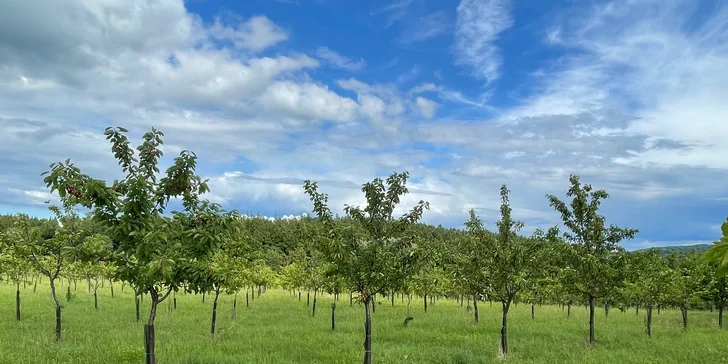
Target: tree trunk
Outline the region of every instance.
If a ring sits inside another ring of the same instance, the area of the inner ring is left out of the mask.
[[[38,278],[36,275],[34,282],[33,293],[36,293],[37,289]]]
[[[177,307],[176,292],[177,291],[173,292],[173,310],[175,310],[176,312]]]
[[[318,289],[315,289],[314,293],[312,309],[312,317],[315,317],[316,308],[317,298]]]
[[[114,298],[114,291],[113,280],[109,280],[110,284],[111,297]]]
[[[17,284],[16,293],[16,319],[17,321],[21,321],[21,308],[20,310],[21,304],[21,299],[19,283]]]
[[[258,297],[262,296],[261,295],[261,286],[258,286]]]
[[[149,317],[146,325],[144,325],[145,340],[146,358],[146,364],[156,364],[155,349],[155,321],[156,317],[157,307],[160,302],[158,294],[154,288],[150,292],[151,305],[150,310]]]
[[[246,308],[249,308],[249,293],[246,289]],[[300,292],[299,293],[300,295]]]
[[[371,310],[372,314],[374,314],[376,310],[376,302],[377,304],[376,297],[376,293],[375,293],[371,296],[372,298],[372,303]]]
[[[211,322],[211,336],[214,336],[215,332],[216,325],[217,311],[217,305],[219,296],[220,288],[216,286],[215,293],[215,297],[213,302],[213,306]]]
[[[255,290],[254,286],[250,286],[251,301],[254,301],[255,297]]]
[[[589,308],[589,341],[590,345],[594,345],[595,343],[595,314],[594,297],[590,295],[589,298],[588,302]]]
[[[310,288],[307,292],[307,307],[310,307]]]
[[[636,315],[640,314],[639,313],[639,305],[640,304],[636,305]]]
[[[206,296],[205,292],[202,292],[202,303],[205,303],[205,294]]]
[[[722,304],[720,304],[719,309],[718,320],[719,328],[723,329],[723,315],[724,305]]]
[[[531,309],[532,319],[535,319],[535,305],[533,302],[531,305]]]
[[[473,295],[473,299],[474,315],[474,321],[476,324],[479,323],[479,317],[478,300],[477,295]]]
[[[370,304],[372,303],[371,296],[366,298],[365,299],[365,326],[364,357],[363,364],[372,364],[372,355],[371,348],[372,344],[371,339],[371,319]]]
[[[332,331],[335,331],[335,315],[336,305],[337,304],[333,303],[331,305],[331,327]]]
[[[427,298],[427,294],[426,294],[423,296],[424,300],[424,311],[426,314],[428,305]]]
[[[233,304],[232,319],[235,320],[237,316],[237,297],[238,293],[236,291]]]
[[[608,317],[609,312],[610,308],[610,302],[608,299],[605,303],[605,308],[604,306],[605,312],[605,317]]]
[[[91,284],[90,277],[87,277],[87,284],[88,292],[90,295],[91,291]]]
[[[298,300],[301,301],[301,293],[299,289],[298,294]]]
[[[460,297],[460,306],[463,307],[464,301],[464,295],[461,294]]]
[[[682,315],[683,329],[686,330],[687,330],[688,324],[688,309],[686,305],[682,305],[681,310]]]
[[[93,294],[94,296],[94,305],[95,309],[98,309],[98,299],[97,292],[95,289]]]
[[[56,319],[55,333],[56,335],[56,341],[61,341],[61,306],[56,294],[55,283],[55,279],[49,277],[49,279],[51,290],[52,297],[55,303]]]
[[[353,305],[353,292],[350,291],[349,299],[350,303],[350,306]],[[300,294],[299,292],[299,296],[300,298]]]
[[[407,317],[410,317],[410,312],[412,295],[410,294],[408,294],[407,312]]]
[[[647,329],[646,327],[648,337],[651,337],[651,333],[652,317],[652,305],[647,305]]]
[[[507,333],[507,315],[509,310],[510,302],[502,302],[502,317],[501,340],[501,351],[503,356],[507,356],[508,352]]]
[[[571,313],[571,309],[572,305],[570,301],[567,305],[567,318],[569,318]]]
[[[395,293],[393,289],[391,292],[391,303],[392,307],[395,307]]]
[[[135,302],[136,318],[137,322],[140,321],[140,299],[137,294],[136,296],[135,294]]]

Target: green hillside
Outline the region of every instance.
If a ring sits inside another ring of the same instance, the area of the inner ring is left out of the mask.
[[[713,244],[697,244],[693,245],[669,246],[661,247],[647,248],[650,249],[659,249],[663,254],[667,254],[671,252],[677,252],[675,253],[686,252],[696,250],[701,253],[707,251]],[[646,249],[640,249],[643,250],[648,250]]]

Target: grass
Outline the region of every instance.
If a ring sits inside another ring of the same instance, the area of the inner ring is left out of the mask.
[[[496,304],[480,303],[480,324],[473,324],[471,314],[454,301],[440,300],[423,313],[422,299],[413,300],[412,307],[413,320],[407,328],[401,324],[406,316],[406,304],[396,300],[396,307],[391,307],[388,300],[383,299],[373,316],[373,351],[375,363],[629,363],[728,363],[728,333],[717,328],[717,313],[691,311],[688,332],[682,331],[679,310],[663,310],[659,316],[654,311],[653,338],[648,338],[644,332],[644,310],[636,316],[634,310],[623,313],[613,308],[608,318],[600,310],[597,315],[597,346],[591,349],[586,342],[588,331],[588,311],[583,307],[573,307],[570,319],[558,306],[537,306],[535,319],[531,319],[529,305],[518,305],[509,315],[509,356],[505,359],[499,358],[500,307]],[[218,334],[213,338],[209,336],[212,296],[202,303],[200,295],[178,294],[178,309],[170,314],[167,300],[161,306],[156,320],[158,363],[356,363],[361,361],[363,336],[363,307],[348,305],[348,295],[337,304],[337,331],[330,330],[331,296],[319,298],[317,316],[311,317],[304,293],[302,302],[282,290],[269,290],[246,307],[244,294],[238,298],[238,318],[231,319],[233,296],[221,297],[218,309]],[[120,285],[115,285],[116,297],[111,298],[108,285],[99,291],[99,310],[93,308],[93,296],[87,293],[85,284],[79,281],[75,296],[69,303],[65,298],[65,286],[60,294],[63,304],[63,342],[54,342],[54,309],[47,285],[39,284],[37,293],[32,293],[32,286],[22,290],[22,322],[15,321],[14,287],[0,282],[0,363],[143,363],[142,325],[148,311],[148,298],[143,302],[142,323],[135,320],[133,295],[128,287],[122,294]]]

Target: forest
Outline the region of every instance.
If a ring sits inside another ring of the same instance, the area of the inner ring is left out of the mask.
[[[6,287],[0,294],[13,293],[0,312],[4,332],[34,330],[30,325],[16,326],[39,315],[47,319],[42,333],[56,342],[48,345],[73,346],[80,339],[67,336],[67,327],[79,324],[65,317],[86,290],[85,316],[113,305],[130,316],[117,319],[136,324],[138,338],[132,348],[131,363],[145,360],[149,364],[174,356],[164,352],[165,342],[175,339],[164,334],[171,324],[158,325],[157,320],[198,298],[206,310],[206,331],[210,341],[220,339],[221,303],[226,305],[224,321],[228,325],[258,300],[280,303],[280,309],[269,309],[269,315],[283,315],[295,307],[305,307],[307,316],[324,320],[332,333],[348,327],[347,335],[360,341],[353,346],[343,339],[337,344],[346,347],[335,361],[305,359],[306,362],[352,362],[350,352],[357,349],[366,364],[377,359],[377,335],[387,336],[386,331],[415,329],[441,307],[466,314],[468,323],[497,336],[497,350],[485,350],[485,362],[519,356],[518,335],[531,327],[525,316],[519,316],[514,328],[511,315],[524,315],[536,322],[543,310],[551,319],[580,320],[586,331],[563,332],[567,341],[584,342],[581,352],[606,350],[600,339],[609,334],[599,327],[616,315],[628,315],[641,330],[632,332],[626,340],[661,340],[656,317],[678,310],[674,324],[687,334],[695,324],[703,331],[707,325],[721,331],[712,336],[722,338],[723,314],[728,299],[728,219],[723,223],[721,237],[707,251],[658,249],[627,251],[619,244],[638,235],[638,227],[613,226],[600,212],[600,204],[610,197],[606,191],[584,183],[577,174],[564,182],[566,200],[551,194],[544,197],[564,224],[527,235],[521,233],[525,225],[512,212],[508,186],[500,187],[500,220],[488,225],[472,209],[461,229],[447,228],[421,223],[428,211],[428,201],[401,207],[401,197],[407,194],[408,172],[394,173],[362,185],[366,206],[343,205],[344,216],[335,214],[342,206],[329,206],[326,192],[320,191],[316,181],[302,181],[301,189],[311,199],[311,214],[283,220],[247,216],[204,199],[210,187],[196,174],[197,156],[192,151],[182,151],[164,173],[158,168],[162,157],[163,132],[153,129],[144,135],[138,147],[133,147],[124,128],[106,128],[105,136],[125,178],[110,183],[85,174],[70,160],[52,164],[42,177],[50,192],[58,195],[58,204],[48,204],[55,217],[47,220],[22,214],[0,216],[0,273]],[[33,310],[26,310],[25,303],[39,288],[49,296],[32,298]],[[126,307],[114,302],[118,296],[129,295],[134,306]],[[706,351],[704,358],[725,360],[725,352]],[[11,338],[0,340],[4,352],[14,352]],[[399,358],[387,357],[386,362],[398,362]],[[265,362],[277,362],[273,353]],[[717,339],[714,348],[724,348]],[[311,335],[325,341],[321,333]]]

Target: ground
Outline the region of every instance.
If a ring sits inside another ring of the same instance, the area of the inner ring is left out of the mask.
[[[654,313],[653,338],[648,338],[644,332],[644,309],[636,315],[634,309],[624,313],[614,308],[606,318],[602,309],[597,312],[597,346],[588,348],[588,312],[583,306],[574,308],[570,318],[557,306],[537,306],[535,319],[531,318],[529,305],[522,304],[512,309],[509,322],[509,357],[504,360],[498,356],[500,321],[500,306],[481,302],[480,323],[474,325],[471,313],[452,300],[440,300],[424,313],[422,299],[413,300],[411,309],[414,319],[407,328],[401,325],[407,315],[406,303],[397,298],[394,309],[384,297],[373,316],[373,354],[375,363],[622,363],[676,363],[728,363],[728,333],[717,328],[717,313],[691,311],[688,332],[682,332],[679,310],[663,310],[661,314]],[[302,301],[282,290],[270,290],[245,306],[245,294],[238,295],[238,317],[234,321],[231,316],[233,296],[221,296],[218,311],[218,335],[213,338],[209,336],[212,297],[208,295],[204,304],[199,295],[177,294],[177,310],[170,313],[166,300],[160,307],[156,326],[158,363],[361,363],[363,335],[363,306],[349,306],[348,295],[342,296],[337,306],[337,325],[335,333],[331,331],[331,295],[318,299],[318,312],[312,318],[303,292]],[[22,290],[22,322],[15,321],[15,295],[13,286],[0,282],[0,363],[143,363],[143,324],[135,320],[133,295],[128,286],[123,293],[119,284],[115,285],[116,297],[111,298],[108,283],[99,292],[99,309],[95,310],[85,283],[80,281],[70,303],[65,299],[65,285],[59,295],[63,303],[63,342],[54,342],[54,309],[48,286],[41,283],[34,294],[31,285]],[[149,301],[143,301],[142,322],[146,320]]]

